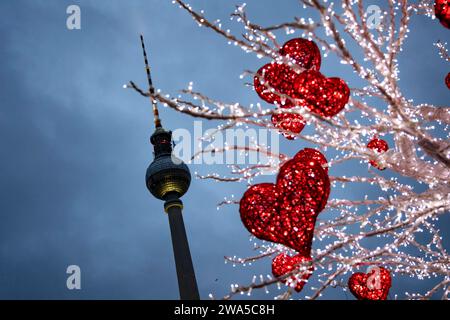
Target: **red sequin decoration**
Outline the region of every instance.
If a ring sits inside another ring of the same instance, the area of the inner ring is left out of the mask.
[[[328,172],[327,161],[323,154],[317,150],[312,148],[305,148],[297,153],[294,157],[294,159],[295,159],[306,162],[308,161],[310,165],[315,165],[315,163],[317,163],[323,167],[328,174]]]
[[[359,300],[386,300],[391,286],[391,277],[389,271],[382,267],[374,267],[368,274],[359,272],[354,274],[349,278],[348,285],[349,289],[354,296]]]
[[[285,43],[280,50],[280,55],[288,56],[294,60],[300,66],[306,69],[311,69],[320,70],[321,62],[321,54],[319,49],[315,42],[306,39],[300,38],[294,38]]]
[[[283,107],[293,107],[292,103],[288,98],[279,96],[280,93],[289,97],[293,97],[294,83],[299,74],[286,65],[273,62],[260,68],[254,78],[254,87],[260,98],[269,103],[273,104],[277,104]],[[306,69],[312,68],[318,70],[320,69],[321,59],[320,51],[315,42],[300,38],[295,38],[285,43],[280,50],[280,55],[286,55],[292,58],[297,64]]]
[[[295,104],[305,106],[315,113],[327,117],[332,117],[341,111],[349,101],[350,91],[346,83],[341,78],[327,78],[317,71],[311,70],[303,71],[295,80],[294,87],[295,92],[293,97],[299,101]]]
[[[389,148],[388,143],[384,140],[376,138],[373,138],[367,145],[368,148],[374,150],[378,153],[382,153],[387,151]],[[370,164],[380,170],[384,170],[385,168],[380,167],[375,161],[371,160],[370,159]]]
[[[283,253],[275,257],[272,261],[272,272],[275,277],[280,277],[295,270],[299,269],[301,264],[313,260],[308,256],[303,256],[299,254],[291,257]],[[306,281],[311,275],[314,269],[312,266],[307,271],[303,271],[301,275],[299,274],[293,275],[291,278],[292,283],[294,284],[294,288],[296,292],[300,292],[304,286]],[[285,283],[289,280],[285,279],[284,278],[283,282]]]
[[[314,165],[295,159],[291,159],[281,167],[277,177],[277,185],[282,193],[283,200],[280,208],[281,212],[286,211],[286,214],[289,214],[291,210],[302,215],[302,218],[305,222],[309,220],[315,222],[316,215],[326,204],[330,191],[330,187],[328,175],[324,169],[319,165]],[[310,231],[310,227],[314,228],[314,224],[306,226],[306,231]],[[304,226],[300,227],[297,236],[299,236],[300,231],[303,231]]]
[[[282,166],[278,174],[276,184],[264,183],[251,186],[244,194],[240,202],[240,213],[241,219],[246,228],[255,236],[260,239],[282,244],[295,250],[305,257],[310,255],[316,217],[325,206],[330,192],[330,181],[327,173],[321,165],[298,159],[291,159]]]
[[[448,88],[449,90],[450,88],[450,72],[449,72],[446,77],[445,80],[446,85]]]
[[[280,93],[288,96],[292,96],[294,86],[293,84],[298,74],[289,67],[283,64],[273,63],[269,63],[260,68],[254,78],[254,87],[260,98],[271,104],[277,104],[284,107],[291,107],[292,105],[291,101],[286,98],[283,98],[276,93]]]
[[[450,29],[450,1],[448,0],[436,0],[434,6],[435,11],[435,15],[443,26]]]
[[[280,129],[284,137],[292,141],[303,129],[305,125],[305,122],[302,116],[298,114],[288,113],[283,113],[279,114],[273,114],[271,120],[274,126]]]

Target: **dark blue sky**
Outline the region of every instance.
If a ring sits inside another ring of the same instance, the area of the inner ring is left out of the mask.
[[[255,70],[264,63],[252,55],[246,54],[204,28],[199,28],[186,13],[166,0],[100,1],[6,0],[0,2],[0,64],[1,68],[0,143],[0,299],[69,299],[84,298],[107,299],[176,299],[178,295],[168,222],[161,202],[150,196],[144,184],[145,171],[153,156],[148,139],[152,132],[151,113],[147,100],[121,86],[130,80],[145,85],[144,71],[138,34],[145,34],[156,86],[173,95],[193,80],[196,88],[218,99],[248,103],[258,102],[258,97],[238,78],[244,69]],[[194,180],[188,194],[183,199],[185,206],[184,215],[201,294],[204,299],[211,292],[220,297],[227,293],[231,283],[250,283],[253,274],[270,273],[270,260],[265,260],[248,268],[233,267],[224,263],[223,255],[252,255],[247,232],[240,221],[236,205],[216,211],[216,204],[233,193],[239,198],[245,189],[243,184],[223,184]],[[435,21],[422,17],[414,17],[410,36],[401,59],[402,85],[406,95],[418,102],[448,104],[449,92],[442,83],[448,68],[438,57],[432,42],[448,37],[448,32]],[[304,14],[297,1],[247,0],[251,20],[265,24],[277,23]],[[237,1],[192,1],[191,4],[232,27],[228,17]],[[168,129],[185,128],[192,131],[193,119],[168,109],[161,109],[163,120]],[[82,291],[69,291],[66,287],[66,267],[72,264],[80,265],[82,272]],[[66,7],[78,3],[82,12],[81,30],[68,31],[66,27]],[[399,279],[394,284],[392,294],[432,287],[433,282]],[[348,70],[331,57],[324,60],[322,69],[326,74],[355,79]],[[306,145],[302,141],[283,142],[282,151],[291,155]],[[359,189],[334,190],[332,195],[357,197],[370,191]],[[212,166],[191,166],[191,171],[211,172],[225,169]],[[330,289],[324,297],[347,298],[340,289]],[[272,288],[270,295],[255,292],[253,298],[271,298],[276,291]],[[332,174],[349,174],[345,166]],[[218,123],[205,123],[203,127],[210,127]],[[311,293],[306,287],[302,294]]]

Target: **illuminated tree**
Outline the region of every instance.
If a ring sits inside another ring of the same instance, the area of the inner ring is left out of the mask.
[[[240,126],[255,126],[275,129],[270,119],[273,114],[299,114],[314,131],[310,134],[283,132],[313,144],[325,154],[333,152],[336,156],[328,161],[332,188],[353,184],[370,184],[385,195],[374,200],[367,196],[362,199],[329,199],[324,212],[333,212],[332,218],[319,219],[315,226],[312,262],[301,264],[298,268],[279,277],[255,277],[246,285],[233,285],[228,298],[243,292],[248,293],[275,283],[282,285],[293,277],[300,280],[313,264],[315,276],[321,284],[310,298],[318,298],[327,287],[345,286],[346,280],[358,265],[377,265],[389,269],[392,274],[406,274],[418,281],[424,278],[435,278],[435,285],[426,292],[406,293],[406,298],[430,298],[439,293],[446,299],[450,292],[450,258],[443,246],[440,231],[436,225],[440,215],[447,214],[450,207],[450,142],[435,133],[439,129],[446,137],[450,120],[450,107],[427,104],[417,105],[403,94],[399,86],[400,71],[397,58],[410,31],[408,27],[412,15],[434,16],[432,0],[415,2],[387,0],[376,21],[366,11],[362,1],[344,0],[336,3],[320,0],[301,0],[304,9],[314,10],[320,17],[319,21],[301,18],[271,26],[261,26],[250,21],[243,5],[237,7],[231,18],[242,26],[243,34],[238,36],[223,28],[221,22],[209,20],[202,11],[196,11],[182,0],[175,0],[198,24],[216,33],[229,43],[257,56],[286,64],[299,73],[304,72],[304,68],[280,53],[277,35],[282,32],[315,41],[322,50],[323,57],[333,54],[364,82],[364,86],[354,87],[348,82],[351,92],[350,100],[343,111],[333,117],[325,117],[304,108],[293,98],[268,86],[270,90],[296,106],[291,108],[270,107],[264,108],[260,103],[248,106],[237,103],[222,102],[193,90],[191,85],[182,91],[182,96],[176,98],[158,91],[152,93],[144,91],[131,81],[127,86],[142,94],[187,115],[204,119],[222,121],[217,130],[224,130]],[[245,182],[249,184],[265,170],[272,169],[275,173],[290,158],[284,154],[273,154],[267,145],[235,145],[214,149],[215,153],[229,150],[254,151],[266,154],[270,161],[242,168],[234,165],[232,179],[213,173],[199,177],[224,182]],[[248,258],[228,257],[228,261],[237,264],[244,264],[260,259],[271,258],[280,253],[289,253],[289,249],[279,244],[255,240],[257,255]],[[368,168],[367,175],[332,175],[333,169],[345,163],[354,163]],[[373,137],[388,137],[393,143],[386,152],[380,153],[366,146]],[[442,60],[450,61],[445,42],[435,42]],[[292,296],[292,288],[288,286],[277,298],[286,299]],[[379,245],[376,249],[369,246],[365,240],[378,237]],[[257,72],[245,71],[242,77],[250,77],[252,84]],[[240,202],[233,200],[224,200],[220,205],[235,204]],[[414,186],[419,183],[427,188],[420,192]],[[386,169],[382,175],[380,169]],[[208,149],[201,152],[212,152]]]

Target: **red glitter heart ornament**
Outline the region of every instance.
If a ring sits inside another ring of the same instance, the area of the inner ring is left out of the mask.
[[[299,254],[291,257],[283,253],[275,257],[272,261],[272,272],[275,277],[280,277],[295,270],[300,269],[300,267],[303,263],[308,262],[312,260],[309,256],[303,256]],[[299,273],[290,277],[290,281],[293,285],[296,292],[300,292],[311,275],[314,269],[312,266],[308,270],[302,271],[299,270]],[[288,279],[284,279],[283,282],[284,283],[288,282]]]
[[[375,137],[375,138],[372,139],[367,145],[368,148],[373,150],[378,153],[382,153],[386,152],[389,148],[388,144],[385,140],[379,139]],[[383,168],[373,160],[370,160],[370,164],[380,170],[384,170],[386,168]]]
[[[306,69],[320,70],[321,62],[321,54],[319,49],[315,42],[306,39],[300,38],[295,38],[288,41],[284,44],[280,50],[280,54],[291,58],[300,66]]]
[[[277,178],[277,185],[281,192],[280,212],[283,216],[296,215],[301,215],[304,225],[294,229],[297,233],[296,237],[302,237],[300,234],[304,231],[304,236],[308,238],[308,233],[314,229],[315,220],[319,212],[325,207],[330,191],[330,184],[328,175],[322,166],[299,160],[294,158],[285,163],[280,169]],[[292,228],[291,221],[286,221],[286,225]]]
[[[275,63],[269,63],[260,68],[254,78],[254,88],[260,98],[269,103],[291,108],[292,104],[291,101],[286,97],[279,96],[280,93],[289,97],[292,96],[294,86],[293,84],[298,74],[287,65]]]
[[[283,135],[285,137],[290,140],[293,140],[303,129],[306,124],[302,116],[298,114],[288,113],[282,113],[280,114],[273,114],[271,118],[272,123],[275,127],[279,128]]]
[[[311,166],[312,165],[316,165],[314,164],[316,163],[322,166],[328,174],[328,170],[327,161],[325,157],[322,153],[315,149],[311,148],[304,148],[304,149],[298,152],[294,157],[294,159],[296,159],[300,161],[309,162]]]
[[[435,15],[443,26],[450,29],[450,1],[448,0],[435,0],[434,7],[435,11]]]
[[[264,183],[251,186],[244,194],[240,202],[240,216],[245,227],[256,237],[260,239],[282,244],[295,250],[304,256],[310,255],[316,217],[325,206],[330,192],[330,180],[324,168],[318,164],[296,159],[291,159],[282,166],[278,174],[276,184]]]
[[[331,117],[340,112],[348,102],[350,95],[350,91],[346,83],[341,78],[327,78],[317,71],[312,70],[308,70],[303,72],[297,77],[295,79],[293,96],[296,100],[296,105],[302,105],[307,107],[311,111],[322,116]]]
[[[279,208],[279,189],[275,184],[269,183],[261,183],[250,187],[244,194],[240,202],[240,215],[243,223],[250,233],[252,233],[257,238],[274,242],[280,242],[282,237],[279,229],[280,223],[280,216],[278,212]]]
[[[446,77],[445,80],[446,85],[449,90],[450,88],[450,72],[449,72]]]
[[[354,296],[359,300],[386,300],[391,286],[391,277],[389,271],[382,267],[374,267],[367,273],[360,273],[362,272],[355,273],[349,278],[348,285],[349,289]]]
[[[286,64],[272,62],[260,68],[254,78],[254,87],[260,98],[269,103],[273,104],[277,104],[283,107],[292,107],[293,105],[289,99],[292,95],[294,90],[294,83],[299,74]],[[311,69],[319,70],[321,62],[320,50],[314,42],[306,39],[296,38],[285,43],[280,50],[281,55],[289,56],[300,66],[306,69]],[[286,94],[286,97],[281,96]]]

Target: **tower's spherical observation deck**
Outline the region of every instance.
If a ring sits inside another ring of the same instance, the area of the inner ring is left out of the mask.
[[[183,196],[187,191],[189,187],[191,179],[191,175],[188,166],[181,160],[172,155],[172,135],[170,131],[166,131],[159,126],[151,137],[151,141],[154,146],[155,154],[155,159],[149,166],[146,173],[146,184],[149,191],[157,198],[163,200],[170,194],[175,194],[179,197]]]
[[[146,174],[146,183],[149,190],[156,198],[164,200],[169,193],[176,193],[180,197],[186,193],[189,187],[191,179],[191,175],[189,169],[185,163],[178,159],[170,155],[165,155],[160,157],[155,158],[148,168]]]

